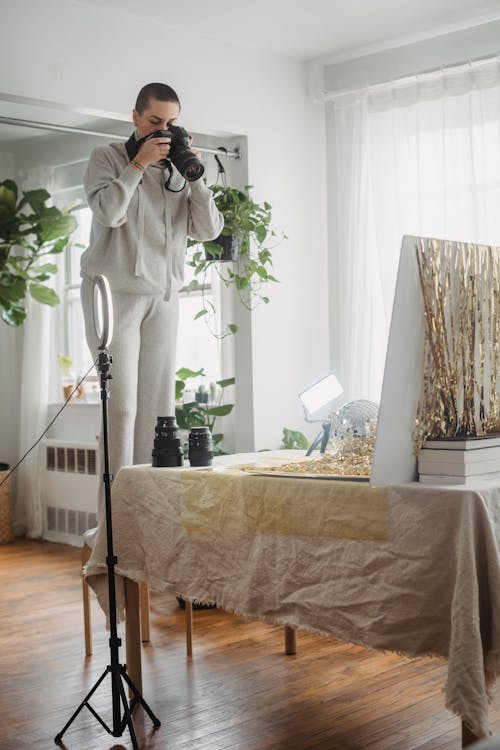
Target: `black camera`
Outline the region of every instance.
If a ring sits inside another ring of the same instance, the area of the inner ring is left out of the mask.
[[[189,147],[190,139],[189,135],[185,129],[179,126],[172,126],[167,130],[156,131],[148,136],[147,139],[151,138],[166,137],[170,138],[170,146],[169,159],[186,180],[191,181],[199,179],[204,173],[204,166],[195,154]]]

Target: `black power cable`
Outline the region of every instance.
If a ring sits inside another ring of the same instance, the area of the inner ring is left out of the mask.
[[[4,484],[22,462],[37,445],[42,439],[56,420],[71,399],[72,397],[86,379],[92,370],[99,362],[98,357],[93,363],[89,369],[81,379],[75,386],[61,407],[46,428],[35,442],[7,474],[0,483],[0,487]]]

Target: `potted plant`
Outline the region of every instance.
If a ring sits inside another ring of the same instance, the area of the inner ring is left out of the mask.
[[[71,235],[77,227],[77,220],[70,212],[76,204],[70,206],[61,210],[54,206],[46,206],[51,196],[44,188],[24,192],[18,201],[18,186],[13,180],[7,179],[0,183],[0,316],[8,325],[19,326],[24,322],[27,314],[23,301],[28,294],[36,301],[52,306],[58,304],[59,298],[56,292],[45,283],[58,271],[56,264],[44,261],[47,256],[63,253],[68,243]]]
[[[260,302],[269,303],[269,298],[261,293],[262,283],[278,281],[271,273],[272,265],[272,249],[276,243],[287,236],[282,234],[280,239],[270,225],[272,217],[272,206],[266,202],[261,205],[255,202],[250,195],[251,186],[245,186],[244,190],[221,185],[214,185],[210,187],[214,194],[215,202],[224,218],[224,227],[220,236],[214,240],[199,243],[193,240],[188,240],[188,247],[193,248],[187,264],[194,269],[195,278],[187,287],[187,291],[202,290],[202,308],[194,318],[200,318],[214,313],[213,306],[205,299],[206,276],[213,267],[226,287],[233,285],[237,291],[241,302],[247,309],[253,309]],[[213,334],[220,338],[237,332],[237,326],[230,323],[222,334]],[[231,259],[234,263],[220,263]]]
[[[76,389],[76,386],[78,378],[72,369],[73,365],[72,359],[66,355],[62,354],[58,354],[59,365],[63,371],[63,376],[62,383],[64,400],[73,399],[83,400],[85,396],[85,387],[83,383],[80,383]]]
[[[186,380],[193,378],[205,376],[203,368],[197,371],[186,368],[180,368],[176,373],[177,377],[175,387],[176,406],[175,413],[177,424],[180,430],[188,431],[193,427],[207,426],[211,432],[215,455],[224,453],[222,447],[223,433],[214,433],[216,419],[230,414],[235,405],[222,403],[224,389],[229,386],[234,385],[236,379],[232,378],[216,381],[215,388],[211,385],[210,392],[216,398],[210,403],[206,400],[202,401],[198,400],[184,402],[183,397],[186,387]],[[207,392],[198,390],[197,393],[205,393]]]

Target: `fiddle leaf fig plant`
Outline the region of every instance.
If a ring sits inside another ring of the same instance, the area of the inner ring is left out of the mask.
[[[287,237],[283,232],[280,237],[271,227],[272,207],[267,201],[259,205],[250,195],[251,185],[247,185],[243,190],[223,185],[211,185],[217,207],[224,217],[224,227],[219,237],[212,241],[198,242],[188,239],[188,246],[191,250],[188,263],[194,270],[195,277],[187,287],[187,291],[201,291],[202,305],[194,319],[204,317],[207,323],[215,316],[215,309],[206,296],[207,277],[213,268],[226,287],[233,286],[237,291],[240,301],[246,309],[253,310],[260,302],[269,303],[269,297],[262,293],[262,284],[278,281],[271,272],[273,263],[271,251],[278,242]],[[237,326],[231,322],[222,333],[212,332],[218,339],[237,332]]]
[[[0,183],[0,316],[5,323],[12,326],[18,326],[24,323],[27,313],[22,301],[29,295],[37,302],[53,306],[60,302],[58,295],[46,282],[57,273],[57,265],[48,261],[47,257],[62,253],[68,244],[71,235],[77,227],[77,220],[70,212],[76,205],[61,209],[47,204],[51,197],[47,190],[39,189],[24,191],[19,199],[17,184],[13,180],[7,179]]]

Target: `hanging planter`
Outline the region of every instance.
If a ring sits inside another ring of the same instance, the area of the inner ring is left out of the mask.
[[[270,272],[272,268],[272,248],[281,239],[287,239],[284,233],[279,238],[270,226],[272,216],[270,203],[265,202],[261,205],[255,202],[250,195],[251,186],[247,186],[242,190],[224,185],[211,185],[215,202],[224,219],[224,227],[220,235],[214,240],[201,242],[194,240],[188,240],[188,247],[193,248],[187,262],[194,270],[195,277],[187,287],[187,291],[202,291],[202,309],[196,314],[195,319],[204,316],[206,320],[212,318],[215,312],[212,301],[206,301],[203,292],[209,270],[214,269],[226,287],[233,286],[237,291],[240,301],[247,309],[252,310],[261,301],[267,304],[270,298],[261,293],[262,284],[278,281]],[[220,338],[237,331],[237,326],[231,323],[227,325],[224,331],[213,334]]]
[[[218,261],[222,262],[237,261],[239,256],[239,245],[238,238],[234,235],[226,235],[222,234],[212,241],[203,243],[205,250],[205,257],[207,261]],[[218,247],[213,247],[215,245]]]

